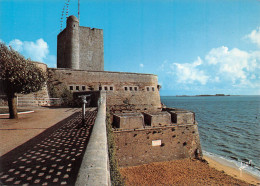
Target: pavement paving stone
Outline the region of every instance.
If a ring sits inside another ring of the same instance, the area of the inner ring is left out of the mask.
[[[37,136],[4,155],[0,159],[0,185],[74,185],[76,180],[83,156],[86,149],[92,128],[94,124],[97,112],[96,110],[92,111],[87,111],[85,124],[83,125],[81,121],[81,112],[77,112],[53,126],[49,128]]]

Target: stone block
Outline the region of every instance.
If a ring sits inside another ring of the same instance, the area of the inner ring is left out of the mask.
[[[143,128],[144,126],[144,116],[140,113],[118,113],[113,115],[114,119],[114,124],[117,128],[124,129],[132,129]]]
[[[174,111],[169,111],[170,115],[171,113],[171,118],[173,123],[182,124],[195,124],[195,114],[192,112],[184,110],[176,110]]]
[[[144,113],[145,124],[151,126],[151,127],[155,127],[169,125],[171,124],[171,115],[167,112],[158,112],[154,113]]]

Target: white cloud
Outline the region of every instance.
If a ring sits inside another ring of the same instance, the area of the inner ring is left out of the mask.
[[[246,72],[245,70],[250,68],[249,63],[249,55],[247,52],[236,49],[236,48],[229,51],[227,47],[222,46],[218,48],[214,48],[207,54],[205,58],[209,64],[217,66],[218,70],[218,73],[225,77],[229,78],[234,82],[238,79],[246,79]]]
[[[10,40],[9,44],[13,49],[19,52],[23,52],[23,42],[18,39],[15,39],[11,41]]]
[[[34,61],[43,62],[50,64],[52,67],[53,65],[52,63],[56,64],[56,56],[50,55],[49,54],[49,50],[47,42],[46,42],[41,38],[34,42],[32,41],[22,41],[18,39],[15,39],[9,42],[9,45],[14,49],[22,54],[26,57],[29,58]]]
[[[205,58],[209,65],[213,65],[216,71],[217,75],[221,76],[221,78],[226,80],[230,80],[233,82],[231,83],[245,82],[246,79],[248,79],[252,72],[256,71],[257,68],[259,68],[259,64],[260,54],[257,52],[249,53],[245,51],[240,50],[236,48],[229,50],[227,47],[223,46],[218,48],[214,48],[207,54]]]
[[[166,60],[158,67],[159,77],[162,79],[166,89],[182,92],[184,90],[191,92],[202,92],[204,91],[210,93],[222,92],[228,94],[260,94],[260,50],[250,51],[243,50],[236,48],[230,49],[225,46],[220,46],[222,47],[213,48],[206,54],[204,60],[199,57],[195,61],[187,63],[178,62],[176,63],[170,63]],[[260,27],[248,34],[246,37],[260,46]]]
[[[198,59],[192,63],[173,63],[171,67],[175,72],[177,77],[177,81],[178,83],[182,83],[191,84],[195,82],[199,82],[200,84],[205,85],[207,82],[209,78],[209,76],[205,75],[204,71],[199,69],[198,67],[202,65],[203,63],[200,57],[198,57]]]
[[[250,34],[246,35],[246,38],[249,38],[252,42],[256,44],[260,47],[260,27],[256,28],[258,29],[252,31]]]
[[[142,64],[138,65],[142,68],[144,67],[144,64]]]

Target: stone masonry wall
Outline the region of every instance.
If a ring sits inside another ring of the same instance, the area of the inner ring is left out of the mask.
[[[117,156],[118,160],[119,166],[123,167],[128,166],[134,166],[154,162],[168,161],[173,160],[185,158],[194,158],[201,155],[201,150],[199,137],[197,125],[185,125],[181,126],[175,126],[156,128],[138,130],[118,131],[114,131],[116,143]]]
[[[79,39],[80,37],[79,44],[80,48],[79,52],[80,62],[80,69],[88,70],[103,71],[104,69],[104,58],[103,37],[103,30],[94,28],[92,29],[88,27],[84,27],[80,26],[79,29]]]
[[[65,52],[64,52],[66,48],[66,30],[65,28],[62,32],[61,31],[57,37],[57,68],[65,68],[69,66],[67,63],[67,60],[65,60]]]
[[[107,94],[107,106],[119,107],[119,111],[124,106],[129,107],[126,109],[145,109],[150,110],[155,109],[161,109],[161,105],[158,87],[157,75],[148,74],[124,73],[117,72],[95,71],[89,71],[66,69],[48,69],[49,75],[57,90],[62,86],[66,86],[72,92],[88,91],[105,90]]]
[[[100,71],[104,71],[104,58],[103,35],[103,30],[99,29],[79,26],[79,22],[75,16],[69,16],[67,20],[67,24],[65,29],[61,32],[59,34],[57,38],[57,68],[68,68],[85,70]]]

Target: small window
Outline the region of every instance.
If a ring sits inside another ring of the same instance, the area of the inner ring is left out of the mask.
[[[129,88],[131,92],[133,89],[132,87]]]
[[[153,92],[155,90],[153,86],[152,89]]]
[[[107,91],[109,89],[106,87],[103,88]]]
[[[79,86],[76,86],[76,90],[79,90]]]
[[[149,87],[145,88],[148,90],[146,91],[149,91]]]
[[[111,92],[113,89],[112,85],[110,88]]]
[[[125,87],[125,91],[129,90],[128,89],[128,87]]]
[[[134,90],[137,91],[137,87],[134,87]]]
[[[84,86],[82,86],[82,90],[85,91],[86,89],[86,87]]]
[[[102,86],[99,86],[99,90],[102,90]]]
[[[70,90],[73,90],[73,86],[69,86]]]

